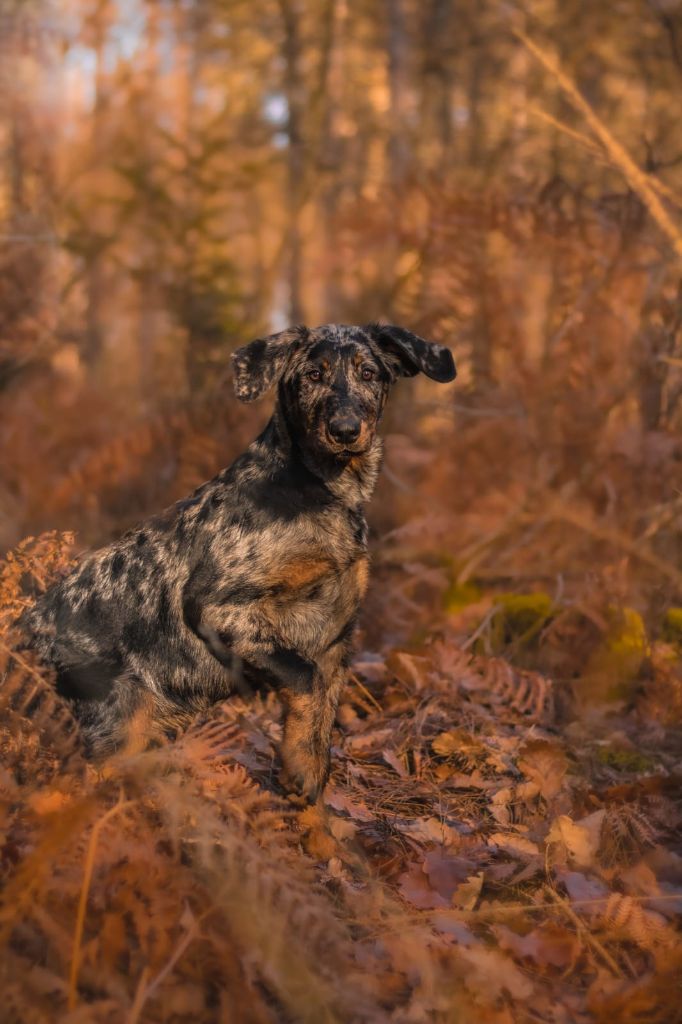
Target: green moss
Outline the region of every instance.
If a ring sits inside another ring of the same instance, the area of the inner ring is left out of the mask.
[[[445,593],[444,598],[444,608],[446,612],[456,612],[480,600],[483,596],[480,588],[473,583],[469,582],[460,583],[453,581]]]
[[[614,747],[601,747],[596,750],[596,760],[601,764],[620,772],[626,772],[639,773],[652,771],[657,763],[650,757],[636,750]]]
[[[589,702],[616,700],[627,700],[632,694],[643,661],[650,651],[645,627],[641,616],[635,609],[627,607],[620,608],[612,607],[607,610],[608,629],[602,642],[590,657],[582,681],[581,689],[583,697]]]
[[[609,609],[609,630],[606,640],[608,649],[617,654],[627,655],[635,654],[641,657],[648,651],[648,643],[646,631],[642,617],[636,610],[628,607],[620,609]]]
[[[554,605],[549,595],[541,591],[525,594],[507,593],[498,596],[495,601],[497,605],[501,606],[504,620],[508,632],[515,636],[520,636],[540,626],[550,618],[554,611]]]
[[[555,614],[556,608],[550,596],[544,592],[534,592],[527,594],[519,594],[511,592],[495,596],[494,601],[495,613],[490,622],[485,638],[481,638],[474,648],[475,653],[499,653],[513,643],[517,650],[522,647],[530,647],[548,621]]]
[[[665,615],[663,622],[663,639],[681,649],[682,649],[682,608],[678,607],[670,607]]]

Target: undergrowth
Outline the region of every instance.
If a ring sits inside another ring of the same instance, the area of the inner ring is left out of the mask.
[[[480,625],[486,621],[486,600],[453,611],[450,603],[425,639],[394,639],[358,654],[339,711],[333,751],[334,771],[322,806],[307,808],[285,797],[277,787],[279,708],[276,698],[226,701],[174,742],[134,755],[119,756],[96,768],[81,759],[75,722],[40,667],[16,652],[16,616],[36,592],[69,566],[71,538],[52,534],[22,544],[2,568],[2,763],[0,779],[0,928],[3,1017],[10,1024],[30,1022],[371,1021],[680,1020],[677,981],[682,960],[677,923],[682,906],[682,860],[674,851],[680,828],[678,755],[662,725],[642,727],[643,712],[618,709],[605,732],[557,710],[556,683],[540,670],[471,650],[471,607]],[[378,622],[388,566],[382,566],[373,600]],[[430,577],[435,592],[447,597],[449,584]],[[661,684],[651,668],[648,687]]]

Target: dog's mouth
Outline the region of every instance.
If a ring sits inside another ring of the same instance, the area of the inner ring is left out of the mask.
[[[372,438],[370,432],[363,428],[357,442],[349,445],[340,442],[333,438],[327,429],[324,430],[323,439],[324,447],[340,459],[349,459],[366,454],[370,447]]]

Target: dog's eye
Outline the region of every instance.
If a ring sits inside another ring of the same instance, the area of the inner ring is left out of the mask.
[[[314,382],[318,382],[322,379],[322,375],[321,370],[317,369],[309,372],[307,374],[308,379]]]
[[[364,367],[361,372],[362,380],[369,381],[373,379],[375,375],[375,371],[368,367]]]

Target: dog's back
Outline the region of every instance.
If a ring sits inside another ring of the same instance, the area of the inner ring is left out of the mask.
[[[147,695],[156,696],[157,714],[162,705],[167,725],[180,723],[184,713],[208,703],[209,695],[225,694],[230,688],[226,670],[209,653],[199,638],[183,623],[182,595],[199,544],[201,507],[227,486],[221,476],[192,495],[103,548],[86,556],[69,575],[50,588],[24,616],[21,624],[32,646],[56,671],[58,692],[76,703],[92,752],[105,753],[120,746],[125,738],[119,726],[130,720]],[[202,681],[201,692],[206,699],[198,700],[199,688],[192,683],[199,676]]]
[[[264,665],[257,674],[247,660],[229,655],[226,631],[217,632],[201,622],[203,609],[211,604],[232,608],[232,619],[249,619],[251,604],[270,596],[273,617],[287,616],[293,599],[306,599],[298,640],[304,650],[307,637],[335,636],[353,612],[353,590],[343,597],[340,627],[333,612],[338,583],[336,575],[323,591],[316,566],[328,569],[332,561],[340,568],[366,546],[364,519],[311,474],[273,458],[268,441],[263,435],[229,468],[180,502],[87,557],[65,578],[53,586],[24,617],[23,626],[31,644],[56,671],[58,692],[75,702],[91,752],[102,755],[121,746],[138,709],[146,709],[159,728],[171,731],[195,712],[228,695],[235,683],[273,678]],[[318,558],[300,555],[317,550]]]

